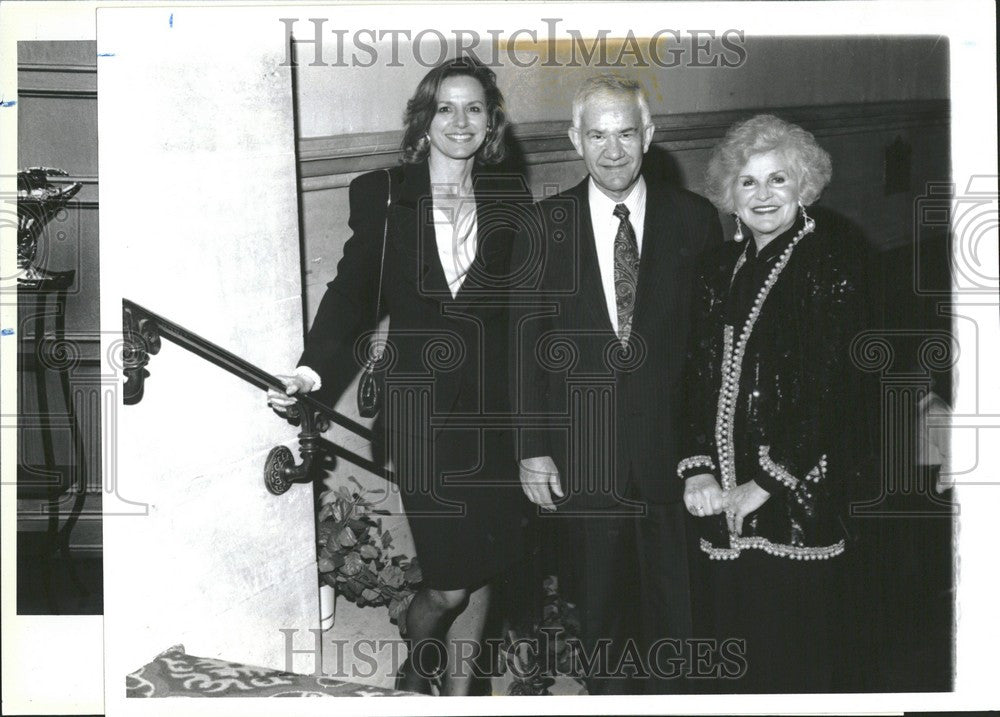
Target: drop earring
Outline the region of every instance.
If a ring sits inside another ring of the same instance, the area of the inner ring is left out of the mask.
[[[815,221],[807,214],[804,206],[800,200],[798,203],[804,222],[804,226],[806,227],[808,231],[812,231],[815,227]]]
[[[742,229],[742,225],[740,221],[739,216],[734,214],[735,221],[736,225],[736,229],[735,233],[733,237],[734,241],[738,242],[742,242],[744,239],[744,235]]]

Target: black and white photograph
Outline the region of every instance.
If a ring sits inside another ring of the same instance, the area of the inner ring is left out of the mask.
[[[16,202],[6,202],[10,211],[16,208],[18,224],[17,265],[18,406],[17,539],[17,613],[21,615],[100,615],[102,610],[100,410],[99,337],[99,274],[98,253],[96,46],[92,41],[19,42],[18,47],[18,162]]]
[[[995,7],[979,3],[697,3],[201,5],[93,3],[79,35],[25,19],[28,3],[4,4],[4,86],[3,421],[4,665],[4,713],[166,713],[183,696],[185,711],[269,713],[265,697],[340,697],[339,703],[292,702],[291,713],[424,714],[759,712],[981,709],[990,705],[988,646],[998,637],[989,554],[996,493],[996,378],[991,373],[998,329]],[[39,668],[87,663],[88,700],[46,686]],[[86,625],[87,645],[61,654],[52,641],[74,641],[74,620]]]

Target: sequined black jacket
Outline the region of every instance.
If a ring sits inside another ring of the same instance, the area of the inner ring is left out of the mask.
[[[694,317],[686,367],[688,428],[678,474],[682,479],[701,473],[713,473],[725,491],[752,479],[772,495],[762,506],[745,518],[741,537],[729,532],[724,514],[698,519],[702,550],[713,558],[736,558],[743,549],[758,548],[774,555],[798,559],[828,558],[843,552],[845,544],[842,519],[847,483],[857,470],[851,412],[861,397],[859,374],[851,362],[850,343],[863,325],[862,270],[866,249],[864,242],[832,217],[818,216],[813,232],[805,232],[802,217],[788,232],[772,240],[786,248],[773,256],[771,273],[735,327],[726,323],[734,315],[728,299],[733,278],[748,244],[729,242],[707,255],[696,283]]]

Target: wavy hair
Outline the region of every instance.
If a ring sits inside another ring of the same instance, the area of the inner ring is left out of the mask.
[[[820,147],[811,133],[796,125],[769,114],[761,114],[735,124],[728,130],[723,140],[713,150],[705,176],[705,195],[724,213],[733,213],[735,208],[733,194],[735,180],[751,156],[777,150],[784,152],[791,164],[790,170],[798,180],[802,205],[809,205],[816,201],[832,177],[832,163],[829,154]]]
[[[496,83],[495,73],[471,54],[451,59],[429,71],[419,83],[412,97],[408,100],[404,116],[404,131],[402,143],[402,162],[417,163],[423,161],[429,153],[430,145],[426,135],[437,110],[437,96],[441,83],[449,77],[466,76],[476,79],[484,89],[486,103],[487,125],[486,138],[476,154],[476,159],[485,164],[496,164],[503,160],[506,154],[506,132],[509,125],[502,93]]]
[[[640,83],[634,79],[611,73],[607,73],[590,77],[582,83],[573,99],[572,108],[572,121],[573,127],[579,128],[585,106],[592,96],[602,93],[619,93],[633,96],[639,105],[642,122],[644,127],[652,124],[651,113],[645,91]]]

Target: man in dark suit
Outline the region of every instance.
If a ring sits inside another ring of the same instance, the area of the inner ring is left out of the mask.
[[[592,693],[671,692],[683,689],[678,659],[687,656],[676,641],[691,637],[691,607],[681,481],[677,476],[683,366],[688,330],[691,283],[698,254],[723,238],[717,212],[707,200],[642,175],[642,163],[655,131],[641,86],[630,79],[607,75],[589,79],[575,96],[570,136],[590,175],[573,189],[538,202],[536,230],[520,232],[512,259],[512,271],[530,299],[513,308],[511,320],[512,342],[516,355],[512,384],[519,420],[520,479],[526,496],[543,510],[540,517],[558,537],[561,594],[579,604],[584,660],[589,663],[588,690]]]

